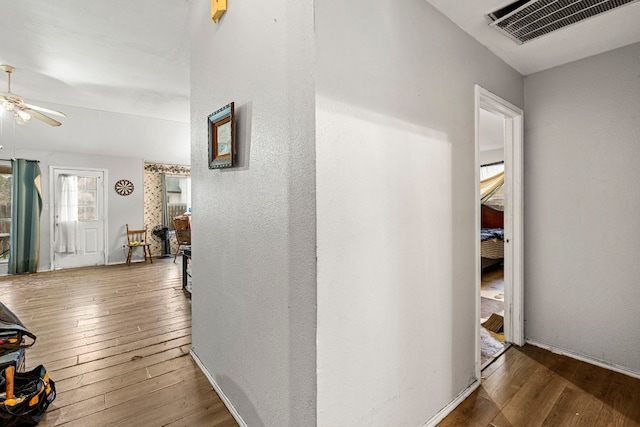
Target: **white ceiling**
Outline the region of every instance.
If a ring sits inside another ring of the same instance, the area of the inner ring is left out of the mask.
[[[39,101],[77,107],[156,118],[188,123],[190,115],[189,94],[189,31],[188,0],[58,0],[52,1],[32,0],[0,1],[0,64],[9,64],[17,67],[12,79],[12,92],[22,95],[29,103],[37,105]],[[6,78],[2,72],[0,90],[6,91]]]
[[[31,0],[6,0],[0,2],[0,64],[10,64],[17,68],[12,80],[12,91],[26,97],[27,102],[38,105],[38,101],[57,104],[189,123],[189,33],[188,0],[59,0],[53,1]],[[517,44],[488,26],[486,14],[505,4],[503,0],[427,0],[459,26],[524,75],[640,41],[640,1],[522,45]],[[5,76],[0,77],[0,91],[6,88]]]
[[[513,2],[513,0],[426,0],[465,31],[522,74],[526,75],[540,71],[640,41],[640,2],[636,2],[565,28],[521,45],[489,26],[488,13]]]

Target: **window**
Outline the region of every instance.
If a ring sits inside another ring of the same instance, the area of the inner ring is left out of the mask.
[[[165,178],[165,192],[164,199],[166,202],[165,208],[166,222],[170,230],[174,230],[173,218],[177,216],[182,215],[190,210],[191,206],[191,180],[189,176],[166,175]]]
[[[494,176],[499,173],[504,171],[504,162],[499,162],[481,166],[480,171],[480,181],[490,177]],[[485,203],[487,205],[499,210],[504,210],[504,185],[495,191]]]
[[[97,213],[97,202],[98,198],[97,191],[97,177],[87,176],[78,176],[78,220],[85,221],[98,220]]]
[[[504,171],[504,162],[500,162],[496,163],[493,163],[481,166],[480,171],[480,180],[483,180]]]
[[[0,263],[8,263],[11,223],[11,208],[12,176],[11,165],[5,162],[0,162]]]

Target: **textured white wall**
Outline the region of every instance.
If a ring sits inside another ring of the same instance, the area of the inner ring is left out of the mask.
[[[475,225],[474,84],[478,84],[519,106],[523,105],[523,78],[423,0],[410,0],[395,8],[383,2],[329,0],[316,3],[317,62],[317,119],[318,359],[318,426],[418,426],[430,419],[474,381],[475,339]]]
[[[525,313],[527,338],[609,364],[613,364],[640,374],[640,317],[637,310],[640,297],[640,237],[640,194],[638,187],[640,174],[640,43],[528,76],[525,81],[525,231]]]
[[[315,156],[313,64],[313,3],[309,0],[277,0],[269,2],[234,2],[218,24],[211,22],[209,2],[191,2],[192,190],[193,218],[193,350],[249,426],[315,426],[316,355],[315,348],[316,297],[315,238]],[[232,100],[236,106],[239,167],[227,170],[209,170],[207,164],[207,116]]]

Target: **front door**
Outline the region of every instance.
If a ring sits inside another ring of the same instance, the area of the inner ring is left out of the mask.
[[[99,170],[64,169],[53,168],[51,176],[53,187],[53,204],[52,251],[53,255],[52,269],[60,269],[99,265],[104,265],[106,251],[105,244],[104,183],[105,171]]]

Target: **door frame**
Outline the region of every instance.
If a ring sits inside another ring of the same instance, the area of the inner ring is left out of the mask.
[[[50,269],[52,272],[55,268],[54,263],[54,256],[55,246],[54,242],[55,236],[55,170],[76,171],[80,172],[82,171],[101,172],[103,175],[102,195],[103,207],[102,211],[104,224],[103,239],[103,265],[106,265],[109,255],[108,249],[109,245],[108,240],[108,193],[106,184],[108,181],[108,170],[100,168],[78,167],[69,167],[54,165],[50,165],[49,170],[49,197],[50,201],[49,205],[51,206],[49,218],[50,230]]]
[[[483,109],[504,116],[504,138],[505,190],[506,196],[504,222],[505,237],[504,252],[504,277],[505,341],[520,346],[524,345],[524,294],[523,271],[524,266],[523,251],[524,244],[523,217],[523,110],[478,85],[475,85],[475,184],[476,242],[475,246],[476,260],[476,284],[475,288],[476,308],[476,376],[480,380],[480,324],[481,302],[480,296],[481,278],[480,244],[479,240],[481,224],[480,193],[480,149],[480,110]]]

